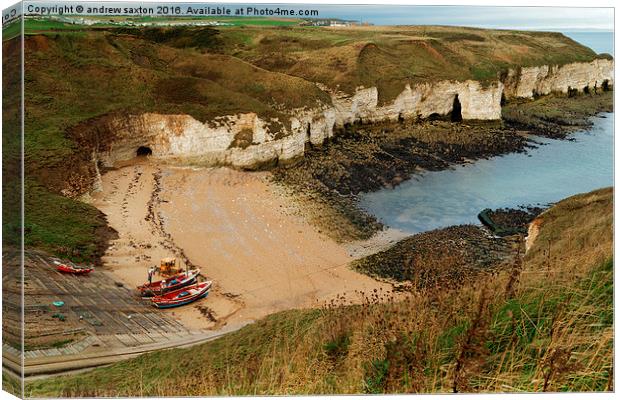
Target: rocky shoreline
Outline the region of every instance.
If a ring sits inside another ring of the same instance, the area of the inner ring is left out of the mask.
[[[600,90],[595,94],[572,97],[562,97],[548,96],[527,102],[519,101],[505,105],[502,110],[502,118],[507,126],[527,131],[532,134],[555,139],[566,139],[568,135],[582,129],[587,129],[592,126],[591,117],[601,112],[613,112],[613,92],[608,90],[604,91]]]
[[[525,251],[524,246],[529,224],[547,208],[523,206],[518,208],[489,209],[484,212],[492,222],[491,226],[483,222],[483,226],[469,225],[451,226],[408,236],[386,249],[366,256],[353,262],[352,267],[359,272],[391,282],[395,290],[406,290],[412,287],[440,286],[446,288],[458,286],[477,277],[482,273],[487,273],[509,267],[520,260]]]
[[[493,210],[489,209],[483,210],[478,216],[481,223],[495,235],[500,236],[506,236],[522,234],[523,235],[527,234],[529,224],[546,209],[534,206],[526,206],[528,207],[510,208],[505,208]]]
[[[290,191],[304,206],[312,222],[324,229],[327,234],[339,242],[368,239],[383,228],[382,224],[358,206],[358,194],[394,187],[415,175],[427,171],[443,170],[455,165],[515,152],[522,152],[537,146],[536,136],[570,140],[570,133],[591,127],[589,118],[599,113],[613,111],[613,91],[571,97],[563,96],[545,96],[532,101],[506,104],[503,109],[503,120],[498,122],[472,121],[454,123],[440,118],[429,121],[403,121],[379,124],[348,126],[344,132],[322,146],[308,148],[305,157],[292,167],[279,167],[273,171],[274,180]]]
[[[379,279],[385,279],[393,283],[398,290],[411,286],[424,287],[439,285],[443,287],[458,285],[474,277],[481,272],[488,272],[510,263],[519,252],[520,242],[517,237],[505,238],[493,236],[485,228],[473,225],[458,225],[421,233],[405,238],[390,248],[355,261],[352,266],[355,270]]]

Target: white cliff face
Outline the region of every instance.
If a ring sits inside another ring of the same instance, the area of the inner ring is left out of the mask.
[[[518,70],[510,70],[505,80],[505,97],[531,98],[535,95],[544,95],[552,93],[567,93],[569,88],[576,89],[581,92],[586,88],[590,90],[601,88],[605,80],[613,86],[614,66],[613,60],[597,59],[589,63],[574,63],[558,66],[525,67]]]
[[[269,163],[277,160],[286,161],[303,155],[305,138],[294,132],[270,132],[267,123],[253,113],[222,117],[204,124],[188,115],[166,115],[147,113],[117,119],[111,122],[107,128],[112,132],[114,138],[106,149],[98,151],[98,160],[108,167],[119,161],[127,160],[136,156],[138,148],[144,146],[151,149],[153,157],[164,159],[177,159],[201,161],[207,164],[226,164],[241,168],[251,168],[263,163]],[[235,139],[246,140],[245,144],[234,145]],[[284,139],[274,140],[275,134],[284,135]]]
[[[470,80],[464,82],[446,81],[408,85],[391,103],[379,106],[379,94],[377,88],[359,88],[353,96],[332,94],[332,106],[311,110],[291,110],[290,127],[276,120],[271,125],[253,113],[225,116],[203,123],[188,115],[164,115],[148,113],[115,119],[107,127],[113,139],[97,153],[97,160],[111,167],[115,162],[134,158],[139,146],[148,146],[152,151],[153,158],[191,160],[206,165],[228,165],[239,168],[250,169],[293,161],[303,156],[306,143],[320,145],[334,136],[335,129],[357,122],[395,121],[399,119],[423,119],[435,114],[446,115],[452,112],[456,98],[461,106],[461,115],[464,120],[497,120],[501,118],[501,97],[531,97],[535,94],[566,93],[570,88],[577,89],[601,87],[605,81],[613,85],[613,61],[600,59],[589,63],[575,63],[562,66],[525,67],[518,71],[510,70],[503,80],[483,85],[479,82]],[[270,127],[278,127],[278,132],[271,132]]]
[[[463,119],[467,120],[471,119],[484,120],[496,120],[501,119],[501,105],[503,89],[503,84],[500,82],[494,83],[485,88],[481,86],[479,82],[473,81],[466,81],[467,84],[459,94],[459,99],[462,107],[461,111]]]
[[[503,86],[501,82],[496,82],[484,88],[478,81],[455,82],[451,81],[441,81],[433,84],[425,83],[413,86],[407,85],[392,103],[384,106],[378,106],[378,92],[376,88],[358,90],[352,98],[344,98],[333,96],[332,100],[336,113],[336,125],[340,126],[358,121],[369,122],[376,122],[390,120],[394,121],[399,119],[426,118],[433,114],[445,115],[451,113],[456,97],[461,105],[462,119],[479,120],[493,120],[501,118],[501,97]]]

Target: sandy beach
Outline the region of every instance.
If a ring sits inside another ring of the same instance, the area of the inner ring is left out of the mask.
[[[184,265],[200,268],[204,277],[214,280],[214,288],[208,297],[188,306],[167,311],[191,329],[215,330],[227,325],[241,325],[278,311],[294,308],[319,306],[341,295],[354,302],[361,300],[359,291],[369,292],[375,289],[390,290],[390,286],[348,269],[348,264],[352,259],[351,246],[337,244],[305,220],[302,210],[274,184],[270,183],[266,172],[242,172],[224,168],[195,168],[158,165],[142,159],[134,164],[106,172],[103,176],[103,191],[94,195],[94,204],[107,215],[111,226],[119,232],[119,239],[113,242],[104,258],[104,263],[126,286],[136,286],[146,281],[146,271],[164,257],[174,256]]]

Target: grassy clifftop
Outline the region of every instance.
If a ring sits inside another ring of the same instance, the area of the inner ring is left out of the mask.
[[[301,77],[314,82],[320,82],[331,88],[351,93],[359,86],[376,86],[379,90],[380,100],[385,102],[393,99],[402,91],[406,83],[424,82],[440,80],[462,80],[471,79],[483,81],[495,79],[506,69],[522,66],[557,65],[578,61],[590,61],[598,56],[592,50],[559,33],[481,29],[460,27],[430,26],[404,26],[400,27],[368,27],[323,29],[291,27],[275,29],[265,29],[250,27],[243,29],[222,29],[221,34],[227,52],[267,69]]]
[[[374,393],[417,392],[516,391],[602,391],[612,388],[613,334],[612,189],[604,189],[563,200],[541,216],[537,239],[525,258],[510,269],[457,288],[430,288],[413,292],[404,299],[394,300],[380,293],[372,293],[360,307],[336,303],[323,309],[290,311],[276,314],[218,340],[191,348],[157,352],[79,375],[49,379],[28,384],[26,393],[31,396],[138,396],[240,394]]]

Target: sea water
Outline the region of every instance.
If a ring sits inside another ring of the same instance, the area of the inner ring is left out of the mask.
[[[614,52],[614,33],[611,31],[564,31],[563,34],[580,43],[592,49],[597,53],[607,53],[613,56]]]
[[[386,189],[362,195],[360,205],[388,226],[410,233],[417,233],[452,225],[478,223],[477,215],[481,210],[529,205],[547,205],[575,194],[613,185],[613,113],[606,113],[592,119],[593,129],[577,132],[570,135],[571,140],[556,140],[531,137],[541,144],[525,153],[516,153],[480,160],[444,171],[428,172],[416,176],[393,189]]]

